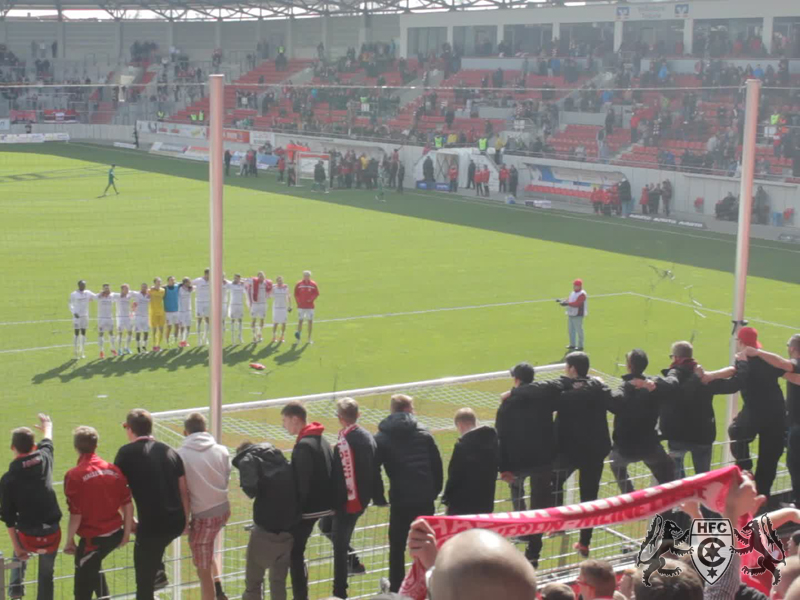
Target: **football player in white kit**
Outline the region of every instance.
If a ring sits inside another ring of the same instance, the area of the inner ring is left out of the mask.
[[[88,326],[89,312],[89,303],[95,299],[94,293],[86,289],[86,283],[83,279],[78,282],[78,289],[70,294],[69,301],[69,308],[73,317],[74,339],[74,352],[75,358],[85,358],[85,344],[86,330]]]
[[[232,334],[232,344],[236,344],[236,331],[238,323],[238,343],[243,343],[242,332],[242,324],[245,299],[247,290],[244,283],[241,278],[240,274],[236,273],[232,282],[225,281],[224,285],[224,289],[228,291],[229,295],[228,316],[231,320]]]
[[[131,302],[132,296],[130,292],[130,288],[128,284],[121,284],[120,293],[114,293],[112,296],[116,305],[116,317],[118,337],[118,346],[120,354],[131,354],[132,325],[131,314]],[[123,347],[123,333],[127,334],[126,344]]]
[[[279,324],[281,328],[280,344],[284,342],[285,333],[287,318],[287,313],[292,311],[291,300],[292,296],[288,287],[284,282],[282,276],[277,276],[275,284],[272,289],[271,296],[273,299],[273,334],[272,343],[275,343],[277,338],[277,331]]]
[[[260,271],[255,278],[250,279],[246,282],[248,295],[247,296],[248,304],[252,320],[251,327],[254,343],[261,342],[263,338],[262,334],[266,313],[269,296],[272,290],[273,285],[271,280],[265,278],[264,272]]]
[[[140,354],[144,350],[146,352],[149,334],[149,306],[150,302],[149,287],[147,283],[142,283],[139,292],[133,292],[131,295],[133,301],[134,323],[136,334],[137,350]]]
[[[210,312],[210,289],[209,285],[210,269],[206,268],[203,276],[195,279],[191,282],[195,291],[195,306],[198,331],[199,345],[206,345],[208,342],[208,334],[210,326],[209,320]]]
[[[106,283],[102,285],[102,291],[94,297],[98,305],[98,314],[97,318],[98,324],[99,359],[105,359],[105,333],[109,333],[109,340],[111,347],[111,353],[117,357],[114,332],[113,306],[115,302],[114,296],[110,289],[110,284]]]
[[[191,280],[185,276],[179,289],[178,333],[180,338],[179,347],[187,347],[192,319],[191,308],[191,296],[194,289],[192,285]]]

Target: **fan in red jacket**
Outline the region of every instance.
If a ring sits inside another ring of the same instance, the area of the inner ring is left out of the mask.
[[[592,190],[590,197],[590,201],[594,210],[595,214],[600,214],[603,202],[603,193],[601,187],[597,187]]]
[[[294,294],[298,309],[298,327],[294,337],[299,341],[301,337],[302,327],[304,320],[308,320],[308,344],[314,344],[311,338],[312,334],[314,311],[315,306],[314,304],[320,293],[316,282],[311,279],[311,272],[307,270],[303,272],[303,279],[296,284],[294,290]]]

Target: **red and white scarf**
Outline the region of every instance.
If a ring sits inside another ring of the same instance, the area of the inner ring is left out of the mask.
[[[630,493],[575,505],[536,510],[488,515],[460,516],[430,516],[422,517],[433,527],[438,547],[458,533],[474,528],[483,528],[491,530],[504,537],[514,537],[605,525],[642,519],[677,506],[687,501],[698,501],[717,512],[723,512],[729,488],[741,482],[741,472],[737,466],[729,466],[724,468]],[[416,559],[399,590],[400,594],[416,600],[425,600],[427,594],[424,567]]]
[[[354,461],[352,450],[346,438],[348,434],[360,426],[353,424],[339,432],[339,436],[337,444],[343,471],[347,495],[346,510],[347,514],[355,514],[364,509],[358,496],[357,484]]]

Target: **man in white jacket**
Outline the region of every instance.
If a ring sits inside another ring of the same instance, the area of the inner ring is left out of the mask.
[[[200,580],[202,600],[227,600],[221,587],[219,557],[214,554],[215,539],[230,518],[230,507],[228,499],[228,486],[231,469],[230,456],[226,447],[217,443],[211,434],[207,432],[207,421],[201,413],[191,413],[184,422],[185,441],[177,451],[183,461],[186,473],[186,480],[189,493],[191,514],[189,541],[193,559]]]

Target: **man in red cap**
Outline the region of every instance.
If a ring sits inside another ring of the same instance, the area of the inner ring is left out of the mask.
[[[559,300],[560,304],[565,307],[568,318],[569,344],[566,348],[570,351],[576,350],[582,351],[584,347],[583,319],[588,314],[587,299],[587,292],[582,288],[583,283],[581,279],[576,279],[573,283],[573,290],[566,300]]]
[[[750,456],[749,444],[758,436],[759,440],[757,469],[754,475],[758,493],[768,497],[776,475],[778,461],[784,450],[784,442],[786,427],[786,411],[783,393],[778,381],[786,373],[785,369],[776,367],[758,356],[748,356],[761,347],[757,330],[751,327],[742,327],[737,334],[737,342],[738,358],[748,357],[748,374],[741,391],[743,403],[742,409],[730,425],[728,431],[731,442],[731,451],[741,469],[751,471],[753,467],[753,462]]]

